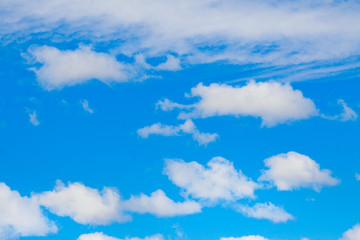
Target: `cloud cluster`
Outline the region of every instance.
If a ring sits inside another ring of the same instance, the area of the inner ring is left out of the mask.
[[[176,136],[177,136],[182,133],[187,134],[191,134],[194,140],[198,142],[201,145],[206,145],[211,142],[216,141],[217,137],[218,139],[218,134],[214,133],[203,133],[199,131],[191,119],[187,119],[184,124],[181,124],[177,126],[166,125],[159,123],[153,124],[153,125],[142,128],[137,131],[138,135],[142,137],[143,138],[148,138],[150,134],[151,135]]]
[[[262,175],[259,177],[259,181],[267,181],[276,186],[278,190],[284,191],[285,190],[291,190],[300,188],[304,187],[307,188],[311,188],[318,191],[324,186],[333,186],[338,184],[339,180],[332,177],[331,175],[331,171],[326,169],[321,169],[318,163],[311,159],[307,156],[294,152],[288,152],[288,153],[276,155],[269,158],[265,160],[265,164],[269,169],[262,171]]]
[[[196,162],[185,162],[181,160],[172,160],[168,159],[165,163],[164,172],[174,184],[182,188],[185,195],[190,195],[194,198],[205,201],[214,202],[221,200],[234,201],[243,198],[253,198],[255,189],[259,187],[257,183],[254,182],[243,174],[241,171],[236,170],[231,162],[221,157],[214,157],[207,163],[206,167]]]
[[[189,106],[190,110],[181,112],[179,118],[204,118],[214,116],[223,116],[227,115],[238,116],[247,116],[258,117],[262,119],[262,125],[270,127],[274,125],[297,120],[309,118],[318,115],[318,111],[312,100],[304,97],[301,91],[295,90],[288,84],[283,84],[276,82],[259,82],[251,81],[243,86],[234,86],[223,84],[212,84],[206,87],[202,83],[191,89],[191,97],[198,97],[199,101]],[[157,104],[164,110],[171,110],[179,106],[174,103],[167,101],[162,101]],[[181,104],[179,108],[183,108]]]
[[[54,214],[63,217],[69,217],[77,223],[91,225],[106,225],[116,222],[120,223],[131,220],[131,213],[150,214],[160,217],[172,217],[193,214],[201,212],[203,206],[212,206],[221,203],[223,207],[229,207],[247,217],[259,219],[266,219],[275,223],[280,223],[295,219],[292,215],[279,206],[269,202],[265,203],[256,203],[252,206],[241,204],[237,201],[245,198],[255,199],[254,191],[263,188],[261,184],[254,182],[234,167],[233,163],[221,157],[214,157],[205,166],[195,162],[187,162],[171,159],[166,160],[163,171],[174,184],[181,188],[183,195],[196,200],[186,199],[181,202],[176,202],[170,198],[160,189],[148,195],[143,194],[133,195],[127,200],[122,199],[116,188],[104,187],[102,191],[88,187],[80,183],[70,183],[66,185],[59,180],[53,190],[34,194],[29,197],[23,197],[17,192],[12,190],[3,183],[0,183],[0,211],[2,215],[0,219],[0,238],[7,239],[23,236],[43,236],[57,232],[57,226],[43,214],[42,207]],[[281,190],[291,190],[303,187],[313,188],[318,191],[324,186],[337,185],[340,181],[332,177],[330,171],[321,169],[318,163],[306,156],[295,152],[290,153],[275,155],[265,160],[265,164],[269,169],[263,171],[258,181],[267,181]],[[117,240],[101,233],[94,233],[81,235],[79,240]],[[356,226],[344,234],[343,240],[351,240],[356,239],[359,228]],[[157,236],[144,239],[163,239]],[[128,238],[134,240],[139,238]],[[245,239],[255,236],[249,236]]]

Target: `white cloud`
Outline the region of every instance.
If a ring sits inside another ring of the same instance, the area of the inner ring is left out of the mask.
[[[266,219],[271,221],[275,223],[280,223],[289,221],[294,219],[294,217],[282,208],[273,204],[269,202],[270,203],[257,203],[253,206],[251,207],[243,205],[237,205],[233,206],[234,210],[235,210],[243,214],[248,217],[259,219]]]
[[[138,196],[133,196],[128,200],[124,202],[125,208],[129,211],[143,214],[148,213],[155,215],[159,217],[170,217],[174,216],[187,215],[201,212],[201,205],[195,201],[175,202],[166,196],[162,190],[157,190],[149,196],[142,194]]]
[[[36,74],[37,79],[41,86],[48,90],[59,89],[65,87],[87,82],[92,79],[96,79],[106,83],[113,81],[117,81],[121,82],[126,81],[130,78],[132,74],[129,67],[117,61],[115,57],[109,54],[96,52],[87,47],[83,46],[75,50],[66,50],[62,51],[54,47],[46,46],[39,47],[33,47],[28,50],[36,62],[43,64],[39,69],[32,69]]]
[[[106,225],[115,222],[123,222],[129,220],[129,216],[124,215],[122,211],[121,200],[117,190],[110,188],[105,188],[100,192],[96,189],[89,188],[80,183],[69,183],[67,187],[60,181],[58,181],[54,190],[53,191],[49,191],[36,195],[40,204],[45,207],[51,212],[57,215],[70,217],[75,221],[81,224],[102,225]]]
[[[254,198],[254,190],[259,187],[257,184],[243,174],[240,170],[236,170],[231,162],[221,157],[215,157],[208,162],[206,167],[196,162],[190,162],[188,163],[181,160],[166,160],[164,170],[164,174],[166,174],[173,183],[183,189],[184,193],[198,199],[207,201],[211,203],[220,200],[234,201],[243,198]]]
[[[276,186],[278,190],[291,190],[301,188],[311,188],[318,191],[324,186],[333,186],[339,183],[339,180],[331,177],[331,171],[326,169],[320,169],[320,165],[311,159],[307,156],[294,152],[287,152],[289,153],[276,155],[269,158],[265,160],[265,164],[269,169],[262,171],[262,175],[259,177],[259,181],[268,181],[275,186]]]
[[[211,142],[215,141],[219,137],[218,134],[214,133],[201,133],[196,127],[192,120],[188,119],[189,120],[186,120],[184,124],[181,124],[177,126],[163,125],[165,124],[157,123],[137,130],[138,135],[142,137],[143,138],[148,138],[150,134],[151,135],[176,136],[177,136],[183,133],[187,134],[191,134],[194,140],[198,142],[201,145],[206,145]]]
[[[40,123],[37,116],[37,112],[34,110],[30,112],[29,113],[29,120],[32,125],[37,126],[40,124]]]
[[[360,238],[360,224],[355,225],[353,228],[352,228],[347,231],[343,234],[342,238],[338,239],[341,240],[359,240]]]
[[[236,237],[223,237],[219,239],[221,240],[270,240],[268,239],[258,235],[248,235],[250,236]]]
[[[83,234],[77,239],[80,240],[164,240],[163,236],[161,234],[151,235],[153,236],[148,236],[144,238],[133,237],[122,239],[117,238],[106,235],[101,232],[95,232],[97,233]]]
[[[186,57],[188,62],[196,63],[201,62],[210,62],[218,60],[226,60],[237,63],[268,63],[274,65],[307,63],[318,61],[325,66],[324,62],[358,55],[360,51],[359,11],[360,5],[357,1],[316,1],[284,1],[280,4],[275,1],[215,1],[211,0],[191,1],[170,1],[162,0],[151,4],[146,0],[102,1],[94,1],[82,0],[77,1],[65,0],[52,1],[40,0],[33,2],[18,0],[12,1],[1,1],[0,6],[1,11],[0,20],[3,24],[0,34],[6,35],[8,39],[26,36],[30,33],[47,34],[52,31],[57,31],[56,40],[69,37],[97,41],[121,40],[119,44],[122,52],[129,54],[143,52],[149,55],[165,55],[170,51]]]
[[[262,120],[262,125],[270,127],[278,124],[296,120],[305,119],[318,115],[318,111],[315,106],[312,100],[304,97],[301,91],[295,90],[288,84],[283,84],[276,82],[260,82],[250,81],[245,86],[239,87],[235,87],[224,84],[212,84],[206,87],[202,83],[191,89],[191,97],[199,97],[200,99],[197,103],[190,105],[193,109],[180,113],[179,118],[192,118],[230,115],[237,116],[247,116],[260,117]],[[166,104],[158,103],[168,111],[177,106],[167,101]]]
[[[89,100],[84,99],[82,100],[80,100],[80,102],[82,106],[85,111],[92,114],[93,112],[94,114],[94,110],[91,108],[90,107],[88,101]]]
[[[16,191],[12,191],[5,183],[0,183],[0,239],[9,239],[21,237],[32,236],[45,236],[51,233],[56,233],[58,229],[57,228],[54,222],[50,221],[43,213],[38,203],[35,198],[29,197],[23,197]]]

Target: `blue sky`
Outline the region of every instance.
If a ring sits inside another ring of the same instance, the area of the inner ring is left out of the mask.
[[[358,148],[360,101],[359,97],[360,53],[360,4],[356,1],[221,1],[210,0],[190,1],[163,1],[126,0],[88,1],[0,0],[0,94],[0,238],[6,240],[18,239],[131,240],[360,240],[360,154]]]

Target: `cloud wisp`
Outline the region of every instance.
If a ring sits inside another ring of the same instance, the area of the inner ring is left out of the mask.
[[[294,217],[283,209],[283,208],[275,205],[270,202],[266,203],[257,203],[253,206],[249,206],[238,204],[237,204],[231,207],[236,211],[242,213],[244,216],[252,218],[261,219],[266,219],[272,222],[277,223],[285,223],[289,221],[290,220],[294,220]]]
[[[177,126],[166,125],[159,123],[154,124],[137,130],[138,135],[142,137],[143,138],[147,138],[151,135],[174,136],[178,136],[184,134],[188,134],[192,135],[193,139],[199,143],[199,145],[207,145],[208,143],[216,141],[216,140],[219,136],[218,134],[214,133],[204,133],[199,131],[191,119],[187,119],[184,124],[181,124]]]

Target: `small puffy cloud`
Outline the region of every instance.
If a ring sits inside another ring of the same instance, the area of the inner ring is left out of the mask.
[[[223,237],[219,239],[221,240],[270,240],[268,239],[258,235],[248,235],[250,236],[236,237],[225,237],[227,238]]]
[[[29,120],[32,125],[37,126],[40,124],[40,123],[37,116],[37,112],[34,110],[30,112],[29,113]]]
[[[345,232],[343,235],[339,240],[359,240],[360,238],[360,224],[358,224],[356,225],[352,228]]]
[[[87,99],[82,99],[84,100],[80,100],[80,102],[82,106],[85,111],[92,114],[93,112],[94,114],[94,111],[91,107],[90,109],[89,103]]]
[[[231,162],[221,157],[214,157],[204,166],[196,162],[185,162],[182,160],[166,160],[164,170],[164,172],[174,184],[180,187],[186,195],[190,195],[194,198],[211,202],[215,202],[219,200],[223,200],[234,201],[243,198],[254,198],[254,190],[258,188],[258,184],[254,182],[243,174],[240,170],[236,170]]]
[[[5,183],[0,183],[0,239],[9,239],[21,237],[32,236],[45,236],[51,233],[56,233],[58,229],[57,228],[54,222],[50,221],[43,213],[36,199],[27,197],[23,197],[16,191],[12,191]]]
[[[45,207],[51,212],[60,216],[67,216],[71,218],[75,221],[81,224],[106,225],[115,222],[123,222],[129,220],[129,216],[123,216],[120,196],[116,190],[111,188],[105,188],[100,192],[96,189],[89,188],[80,183],[70,183],[66,187],[62,182],[58,181],[54,191],[49,191],[36,195],[40,204]]]
[[[294,217],[282,208],[273,204],[269,202],[270,203],[257,203],[253,206],[252,207],[241,205],[237,205],[233,206],[234,209],[239,212],[248,217],[259,219],[266,219],[271,221],[275,223],[280,223],[289,221],[294,219]]]
[[[181,124],[177,126],[166,125],[159,123],[153,124],[153,125],[142,128],[137,131],[138,135],[142,137],[143,138],[148,138],[150,134],[151,135],[175,136],[177,136],[183,133],[187,134],[191,134],[194,140],[198,142],[201,145],[206,145],[211,142],[216,141],[217,137],[218,139],[218,134],[214,133],[203,133],[198,130],[192,120],[188,119],[184,124]]]
[[[276,82],[260,82],[250,81],[244,86],[232,86],[224,84],[212,84],[206,87],[201,83],[191,90],[191,96],[200,98],[199,102],[191,105],[191,110],[180,113],[179,118],[204,118],[214,116],[223,116],[227,115],[240,116],[247,116],[260,117],[262,120],[262,125],[269,127],[283,123],[302,119],[306,119],[318,115],[318,111],[315,106],[312,100],[304,97],[301,91],[295,90],[288,84],[284,84]],[[177,107],[174,103],[168,102],[164,103],[160,103],[161,108],[169,109]]]
[[[187,215],[201,212],[201,205],[195,201],[175,202],[166,196],[162,190],[157,190],[149,196],[142,194],[138,196],[133,196],[128,200],[124,202],[125,207],[128,211],[135,212],[143,214],[148,213],[152,214],[158,217],[170,217],[174,216]]]
[[[48,90],[59,89],[65,87],[83,83],[92,79],[96,79],[106,83],[113,81],[123,82],[128,80],[131,75],[129,68],[125,65],[117,61],[115,57],[109,54],[96,52],[87,47],[81,47],[75,50],[60,50],[54,47],[46,46],[42,46],[38,47],[30,47],[29,52],[35,61],[44,65],[37,69],[32,69],[36,74],[37,79],[41,86]]]
[[[83,234],[77,239],[80,240],[164,240],[164,238],[161,234],[157,234],[143,238],[133,237],[122,239],[117,238],[106,235],[101,232],[95,232],[97,233]]]
[[[331,171],[326,169],[321,169],[318,163],[311,159],[307,156],[294,152],[288,152],[288,153],[276,155],[265,160],[265,164],[269,169],[262,171],[262,175],[259,177],[259,181],[267,181],[276,186],[278,190],[291,190],[299,188],[311,188],[318,191],[324,186],[333,186],[338,184],[339,180],[332,177],[331,175]]]

